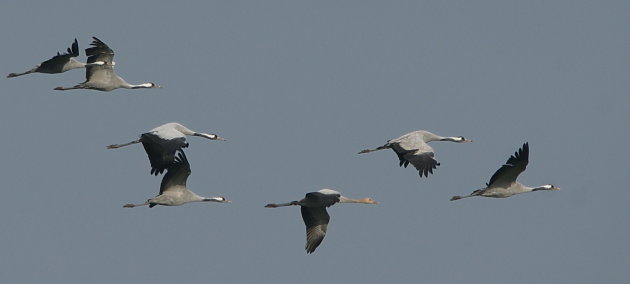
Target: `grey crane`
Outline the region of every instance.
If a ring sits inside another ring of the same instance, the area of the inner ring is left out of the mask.
[[[52,57],[52,58],[41,63],[30,70],[22,73],[11,73],[7,75],[7,78],[11,78],[20,76],[32,73],[42,73],[51,74],[62,73],[72,69],[83,68],[87,65],[73,58],[79,56],[79,49],[76,37],[71,47],[72,48],[67,48],[67,53],[62,54],[58,52],[56,56]]]
[[[506,163],[499,168],[491,177],[485,188],[473,191],[470,195],[462,196],[453,196],[450,200],[452,201],[474,196],[490,197],[497,198],[505,198],[517,194],[535,191],[546,190],[557,190],[561,189],[551,184],[547,184],[536,187],[528,187],[516,181],[517,177],[525,170],[528,163],[529,153],[529,146],[526,142],[517,152],[508,159]]]
[[[227,203],[232,202],[223,197],[202,197],[187,189],[186,184],[187,180],[191,173],[190,165],[183,150],[179,150],[175,159],[169,166],[167,172],[164,176],[161,183],[159,195],[146,201],[145,203],[139,204],[125,204],[123,208],[130,208],[147,205],[151,208],[157,205],[170,206],[177,206],[192,202],[212,202]]]
[[[115,64],[113,61],[114,53],[112,49],[96,37],[93,37],[92,47],[85,49],[88,58],[86,66],[86,81],[72,87],[58,87],[54,90],[88,89],[103,91],[111,91],[120,88],[134,89],[143,88],[159,88],[161,87],[151,82],[134,85],[127,82],[122,78],[114,73],[113,68]]]
[[[419,130],[417,131],[411,132],[395,139],[390,140],[389,139],[385,145],[372,149],[366,149],[359,152],[359,154],[372,152],[385,149],[392,149],[397,155],[399,159],[399,165],[406,168],[410,162],[419,172],[420,177],[424,176],[427,177],[429,173],[433,174],[433,169],[440,165],[435,159],[434,150],[426,143],[434,141],[448,141],[460,143],[467,142],[472,142],[472,140],[467,139],[462,136],[448,137],[443,137],[424,130]]]
[[[162,173],[170,163],[174,161],[176,151],[188,147],[185,136],[194,136],[203,137],[212,140],[226,141],[225,139],[215,134],[202,133],[193,131],[182,125],[175,122],[171,122],[157,127],[145,133],[141,134],[139,139],[123,144],[115,144],[109,145],[105,148],[114,149],[136,144],[141,142],[147,154],[151,165],[151,174],[157,175]]]
[[[305,248],[308,254],[313,253],[323,240],[326,233],[330,217],[325,209],[337,203],[352,203],[377,204],[377,202],[370,198],[354,199],[350,199],[343,196],[337,191],[330,189],[321,189],[320,191],[307,193],[304,198],[298,201],[292,201],[287,203],[275,204],[267,204],[265,208],[274,208],[286,206],[300,206],[302,218],[306,226],[306,233],[307,239]]]

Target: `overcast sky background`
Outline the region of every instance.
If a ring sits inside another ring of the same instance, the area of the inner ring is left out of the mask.
[[[3,1],[0,5],[2,74],[25,71],[68,47],[76,36],[80,45],[82,62],[92,35],[98,37],[116,51],[116,72],[131,83],[156,82],[162,89],[101,92],[88,90],[54,91],[55,86],[72,86],[85,80],[84,69],[56,75],[34,74],[0,81],[0,146],[4,151],[0,214],[0,278],[3,283],[626,283],[630,280],[630,189],[628,142],[630,138],[630,1],[176,1],[168,4],[151,1]],[[161,178],[149,175],[149,161],[140,145],[109,151],[104,146],[134,140],[140,133],[174,120],[198,132],[216,133],[228,139],[227,143],[192,137],[187,152],[192,169],[188,187],[203,196],[225,195],[233,204],[197,203],[176,207],[122,209],[123,203],[144,201],[157,193]],[[330,208],[331,220],[325,240],[312,256],[304,253],[305,231],[298,208],[264,209],[266,203],[291,201],[322,188],[333,188],[352,198],[369,196],[381,202],[377,205],[340,204]],[[474,143],[433,142],[440,165],[429,178],[419,178],[416,170],[400,168],[392,150],[357,156],[357,152],[420,128],[445,136],[463,135]],[[483,187],[497,168],[527,140],[530,144],[530,164],[518,180],[532,187],[550,182],[563,190],[531,193],[504,199],[472,198],[450,203],[448,198]]]

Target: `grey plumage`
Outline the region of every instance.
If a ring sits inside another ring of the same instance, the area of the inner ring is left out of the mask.
[[[93,46],[86,49],[86,54],[88,58],[86,66],[86,81],[72,87],[67,88],[63,87],[58,87],[54,90],[88,89],[103,91],[111,91],[120,88],[134,89],[143,88],[159,88],[161,87],[151,82],[136,85],[130,84],[114,72],[113,68],[115,64],[113,60],[114,56],[113,50],[103,42],[97,38],[93,36],[93,42],[89,45]]]
[[[140,135],[140,139],[122,144],[114,144],[106,146],[109,149],[114,149],[138,143],[142,143],[151,165],[151,174],[157,175],[162,173],[166,169],[168,165],[174,161],[176,151],[188,147],[185,136],[194,136],[203,137],[212,140],[226,141],[225,139],[215,134],[202,133],[193,131],[178,123],[172,122],[157,127],[147,132]]]
[[[168,169],[162,180],[160,187],[159,195],[141,204],[126,204],[122,207],[130,208],[147,205],[151,208],[157,205],[170,206],[177,206],[192,202],[215,202],[224,203],[231,202],[223,197],[211,197],[209,198],[200,196],[186,188],[187,180],[191,173],[190,165],[186,156],[183,150],[179,150],[176,157],[173,162],[169,164]]]
[[[73,58],[79,56],[79,49],[76,37],[73,43],[70,48],[67,48],[67,53],[62,54],[58,52],[56,56],[39,64],[30,70],[20,73],[11,73],[7,75],[7,78],[11,78],[20,76],[32,73],[40,73],[53,74],[62,73],[73,69],[80,68],[84,68],[86,64],[78,61]]]
[[[390,140],[389,139],[385,145],[372,149],[366,149],[359,152],[359,154],[372,152],[385,149],[392,149],[397,155],[399,159],[399,165],[406,167],[411,163],[418,171],[420,177],[424,176],[428,178],[428,174],[432,174],[434,169],[440,165],[435,158],[434,149],[426,143],[433,141],[448,141],[460,143],[467,142],[472,142],[472,140],[467,139],[462,136],[448,137],[439,136],[428,131],[419,130],[417,131],[411,132],[395,139]]]
[[[308,254],[313,253],[323,240],[326,234],[328,225],[330,218],[326,208],[338,203],[353,203],[376,204],[378,203],[370,198],[364,198],[356,200],[347,198],[343,196],[337,191],[329,189],[323,189],[316,192],[307,193],[304,198],[298,201],[293,201],[286,203],[275,204],[273,203],[265,205],[266,208],[274,208],[286,206],[300,206],[302,218],[306,227],[306,233],[307,239],[305,247]]]
[[[518,177],[527,167],[529,160],[529,146],[527,142],[511,156],[509,158],[491,177],[485,188],[473,191],[471,194],[464,196],[452,196],[451,201],[474,196],[490,197],[497,198],[505,198],[517,194],[534,191],[543,190],[559,190],[559,188],[551,184],[547,184],[537,187],[528,187],[516,181]]]

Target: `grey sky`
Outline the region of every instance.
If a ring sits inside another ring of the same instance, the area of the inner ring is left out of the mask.
[[[630,138],[630,1],[260,1],[184,1],[162,5],[152,1],[5,1],[0,6],[2,75],[25,70],[67,48],[75,37],[79,40],[82,61],[91,36],[99,37],[116,51],[116,72],[131,83],[154,82],[165,88],[146,90],[119,90],[107,93],[87,90],[53,91],[55,86],[71,86],[84,80],[84,70],[74,70],[58,75],[34,74],[0,81],[0,146],[4,149],[0,241],[0,277],[3,283],[590,283],[627,283],[630,279],[628,142]],[[142,132],[174,120],[201,132],[214,132],[228,139],[225,143],[191,137],[187,154],[193,170],[187,185],[201,195],[225,195],[233,204],[191,204],[180,207],[122,209],[124,202],[141,202],[157,193],[161,179],[149,175],[149,162],[141,146],[107,151],[107,144],[129,142]],[[382,203],[376,206],[345,204],[329,208],[332,217],[326,239],[312,256],[304,253],[305,232],[298,208],[264,209],[265,203],[292,201],[324,187],[337,189],[349,197],[372,197]],[[387,140],[420,128],[446,136],[462,135],[475,141],[470,144],[432,143],[441,166],[428,178],[420,179],[413,169],[400,168],[392,150],[357,156],[358,150],[381,145]],[[495,170],[527,140],[530,144],[530,165],[519,181],[529,185],[551,183],[563,189],[556,192],[537,192],[504,199],[475,198],[449,203],[449,197],[483,187]]]

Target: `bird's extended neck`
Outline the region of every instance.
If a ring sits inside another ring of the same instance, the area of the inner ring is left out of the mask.
[[[448,141],[455,142],[457,141],[457,137],[441,137],[440,136],[439,141]]]
[[[171,123],[172,127],[179,132],[185,135],[193,135],[196,133],[181,124],[177,123]],[[164,126],[168,126],[168,123],[167,125]]]
[[[549,184],[545,184],[537,187],[531,188],[531,191],[549,190],[558,190],[561,188],[556,187],[553,185]]]
[[[152,83],[144,83],[136,85],[131,84],[124,82],[127,84],[123,84],[123,87],[126,88],[131,89],[148,88],[156,88],[156,85]]]
[[[215,134],[201,133],[193,133],[190,135],[202,137],[212,140],[226,141],[225,140],[225,139]]]
[[[223,203],[227,203],[231,202],[227,200],[223,197],[211,197],[207,198],[204,198],[200,201],[205,202],[213,202]]]
[[[463,138],[465,137],[460,136],[456,136],[454,137],[439,137],[439,141],[447,141],[459,143],[466,142],[471,142],[473,141]]]
[[[372,204],[377,204],[377,202],[370,198],[352,199],[342,196],[340,196],[339,201],[339,203],[353,203]]]

